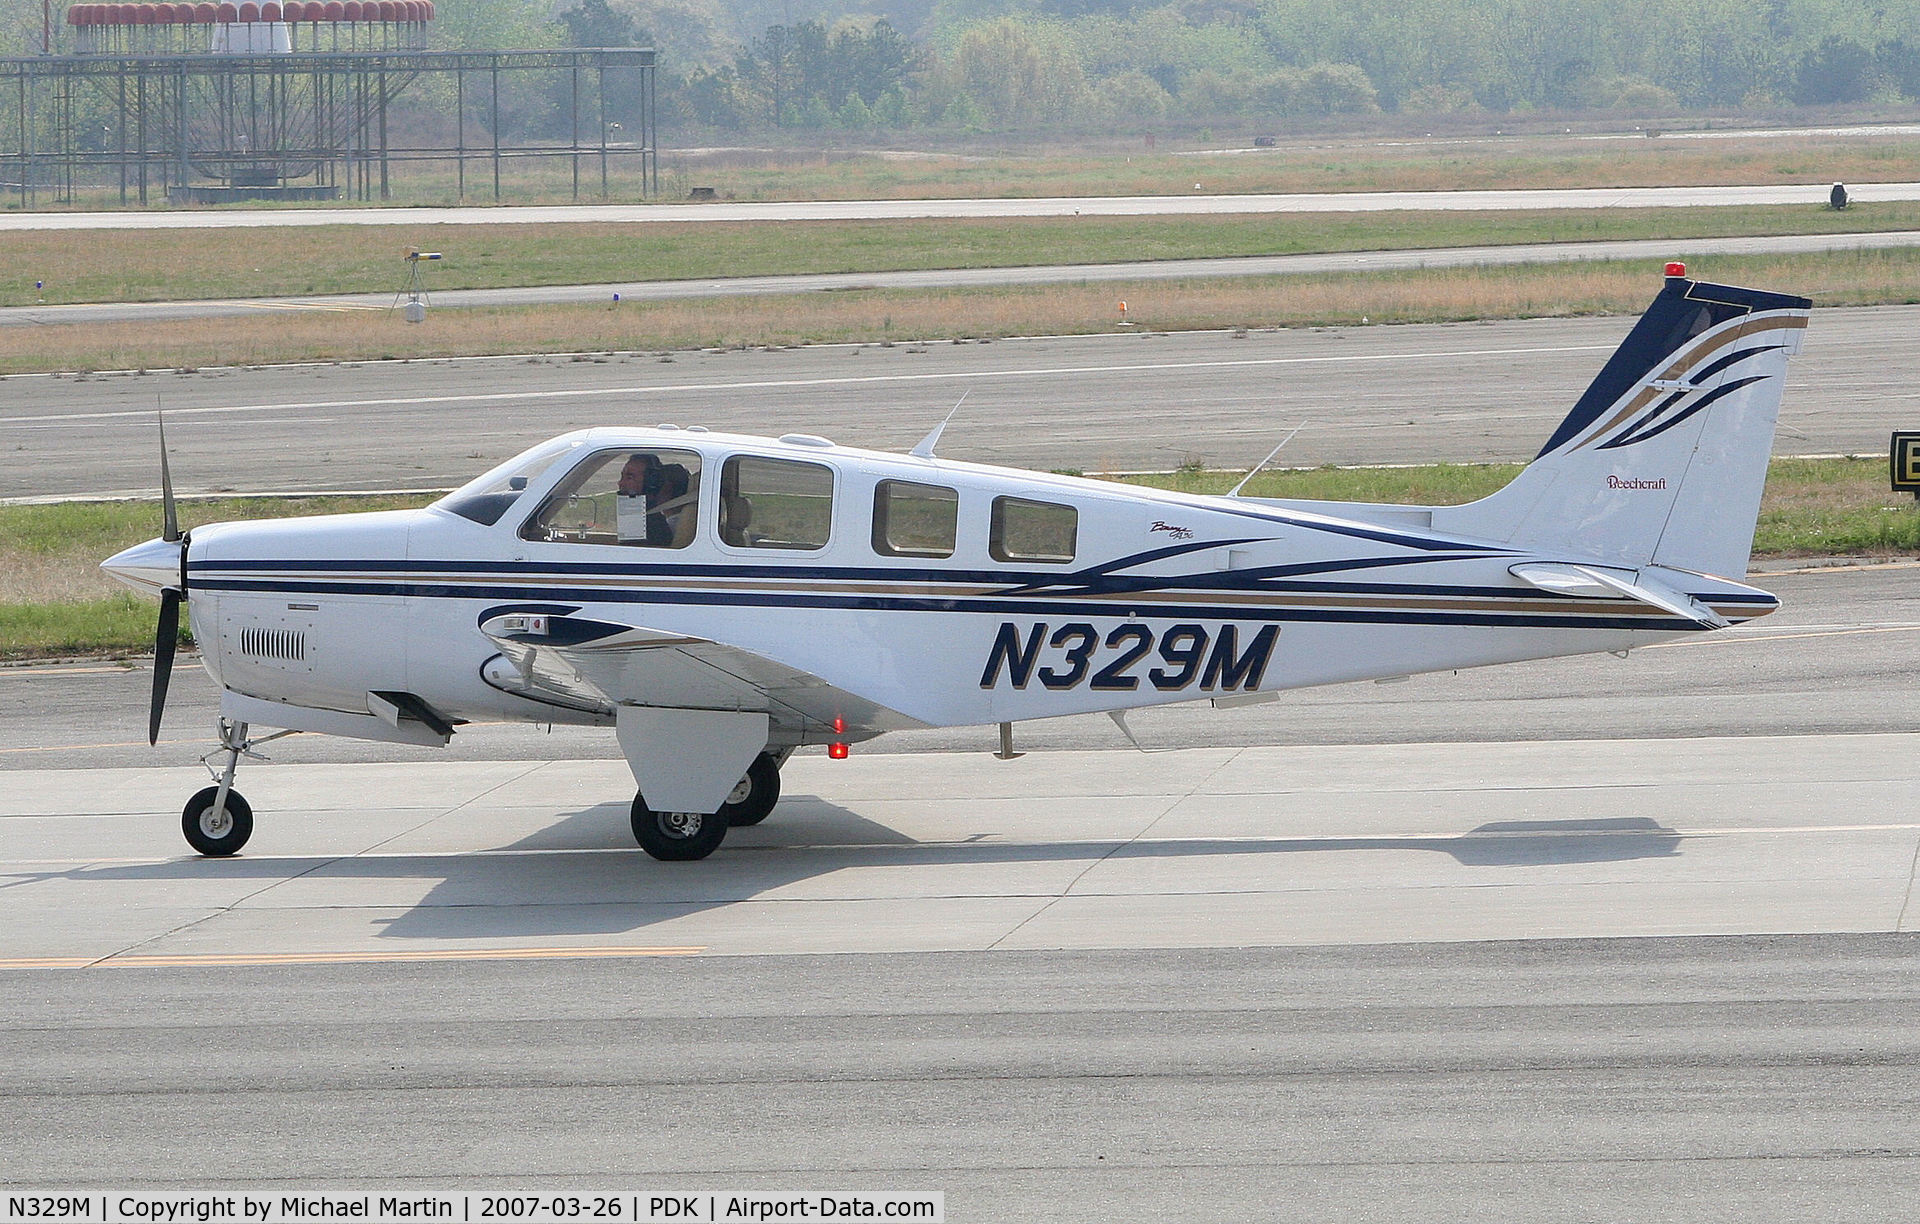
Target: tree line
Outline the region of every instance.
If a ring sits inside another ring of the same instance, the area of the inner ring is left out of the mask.
[[[441,5],[430,35],[438,47],[470,49],[650,45],[660,51],[660,117],[670,125],[741,131],[780,129],[1131,130],[1163,121],[1272,123],[1290,116],[1598,111],[1656,114],[1684,110],[1920,101],[1920,0],[1645,0],[1628,6],[1613,0],[869,0],[855,17],[856,0],[577,0],[554,16],[546,0],[461,0]],[[28,55],[39,48],[39,0],[0,0],[0,51]]]
[[[812,19],[769,27],[700,63],[675,63],[663,46],[666,116],[724,129],[943,127],[1004,130],[1066,125],[1089,130],[1124,129],[1162,120],[1259,120],[1332,114],[1569,111],[1658,112],[1920,101],[1920,0],[1889,0],[1870,6],[1826,0],[1649,0],[1630,6],[1606,0],[1081,0],[956,0],[935,7],[925,25],[908,38],[885,19]],[[636,7],[636,33],[676,9],[671,0],[655,0]]]

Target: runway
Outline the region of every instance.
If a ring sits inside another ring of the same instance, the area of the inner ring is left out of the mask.
[[[323,225],[446,225],[776,221],[1074,216],[1202,215],[1295,212],[1458,211],[1826,204],[1830,182],[1725,186],[1678,186],[1404,192],[1211,194],[1197,186],[1192,194],[1159,196],[936,199],[620,204],[509,207],[245,209],[114,212],[0,213],[0,231],[199,228],[293,228]],[[1920,183],[1848,183],[1851,199],[1861,204],[1920,199]]]
[[[1534,455],[1632,324],[1626,317],[1467,324],[1054,337],[984,343],[903,343],[744,351],[459,359],[71,376],[17,376],[0,380],[0,488],[13,497],[158,495],[154,409],[166,408],[174,483],[184,493],[452,487],[553,433],[594,425],[669,422],[772,436],[800,430],[850,444],[905,452],[966,397],[940,442],[941,456],[1040,469],[1169,470],[1187,463],[1248,468],[1294,427],[1302,427],[1277,461],[1283,465],[1519,461]],[[1816,310],[1802,353],[1790,367],[1776,452],[1885,454],[1890,430],[1920,424],[1920,307]]]

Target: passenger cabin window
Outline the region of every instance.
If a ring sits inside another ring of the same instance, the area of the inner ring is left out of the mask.
[[[995,498],[992,505],[989,544],[990,555],[996,560],[1005,562],[1020,561],[1066,563],[1074,560],[1077,531],[1077,510],[1070,506],[1005,496]]]
[[[885,480],[876,485],[873,518],[872,545],[876,553],[889,556],[929,558],[946,558],[953,555],[956,543],[958,498],[955,489],[912,482]]]
[[[696,528],[701,467],[698,453],[680,449],[636,448],[598,453],[586,459],[564,479],[539,510],[522,528],[521,537],[533,541],[680,548],[691,542]]]
[[[834,476],[832,469],[816,463],[753,456],[734,456],[724,464],[721,478],[719,511],[721,540],[734,547],[809,550],[826,546],[831,529]]]

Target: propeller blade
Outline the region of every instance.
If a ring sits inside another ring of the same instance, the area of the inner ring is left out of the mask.
[[[163,500],[163,540],[174,541],[181,539],[174,495],[171,483],[167,449],[164,432],[164,414],[157,411],[159,426],[160,454]]]
[[[170,588],[162,591],[159,620],[156,634],[152,697],[150,706],[149,735],[150,746],[156,744],[163,713],[178,638],[179,608],[182,601],[181,593]]]

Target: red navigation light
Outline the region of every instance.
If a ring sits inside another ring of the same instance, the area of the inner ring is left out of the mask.
[[[828,755],[830,759],[839,760],[846,760],[849,755],[849,747],[847,743],[841,742],[833,742],[828,745]]]
[[[1670,262],[1665,265],[1665,275],[1670,278],[1684,278],[1687,273],[1686,264],[1679,262]]]

